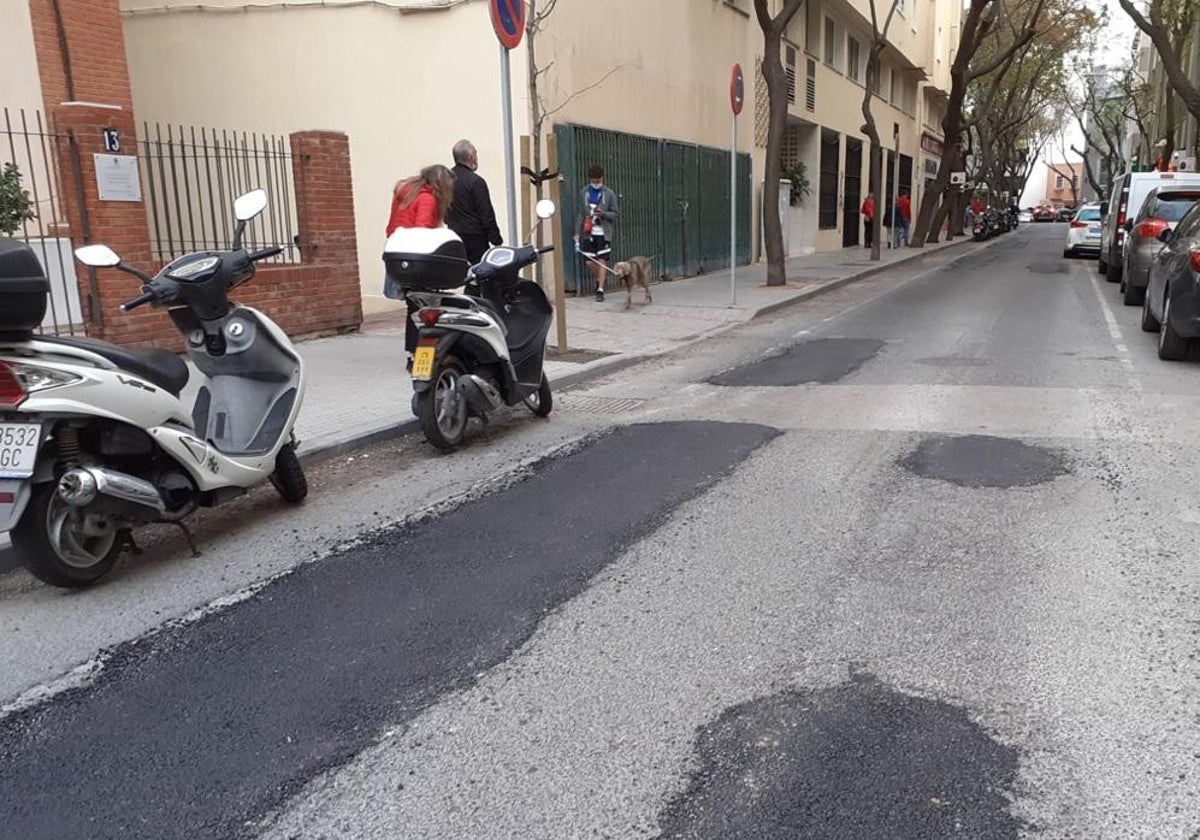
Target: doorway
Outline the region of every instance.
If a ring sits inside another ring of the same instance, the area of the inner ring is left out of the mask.
[[[862,227],[860,216],[862,173],[863,143],[858,139],[846,137],[846,155],[843,194],[843,247],[857,246],[860,241],[860,231]]]

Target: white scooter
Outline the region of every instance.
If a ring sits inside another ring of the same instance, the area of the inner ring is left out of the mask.
[[[390,280],[405,290],[408,301],[417,310],[412,317],[419,328],[411,370],[414,390],[412,406],[428,442],[448,452],[462,443],[469,417],[485,418],[502,407],[523,404],[537,416],[548,417],[553,407],[551,387],[543,368],[547,334],[553,318],[553,309],[539,285],[521,278],[519,270],[536,262],[539,256],[554,248],[496,246],[487,251],[478,265],[469,266],[463,244],[453,232],[443,229],[397,229],[385,246],[384,260]],[[545,198],[537,203],[536,213],[543,222],[557,211],[553,202]],[[479,296],[438,291],[463,286],[465,279],[479,286]]]
[[[296,454],[293,430],[304,396],[304,364],[284,332],[265,315],[229,301],[228,291],[255,276],[255,262],[282,252],[280,247],[249,254],[240,244],[247,222],[266,209],[266,192],[258,189],[235,200],[236,229],[231,250],[194,253],[175,259],[152,278],[127,265],[106,245],[77,248],[75,257],[87,266],[118,268],[143,280],[142,294],[121,305],[126,311],[146,303],[166,308],[185,339],[188,355],[202,377],[193,401],[180,399],[190,373],[183,358],[164,350],[134,351],[93,339],[34,335],[45,311],[48,284],[34,255],[22,242],[0,242],[0,492],[0,532],[9,531],[14,551],[30,572],[47,583],[63,587],[87,586],[109,571],[124,547],[137,552],[130,529],[151,522],[180,523],[199,506],[218,505],[269,479],[286,502],[299,503],[307,494],[307,482]]]

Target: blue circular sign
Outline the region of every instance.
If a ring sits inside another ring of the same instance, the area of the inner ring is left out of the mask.
[[[521,41],[524,33],[526,12],[524,0],[489,0],[489,5],[493,27],[502,46],[509,50],[516,48]]]

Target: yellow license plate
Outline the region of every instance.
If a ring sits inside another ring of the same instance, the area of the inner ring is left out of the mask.
[[[435,358],[435,347],[422,346],[417,348],[415,352],[412,370],[412,377],[415,379],[427,380],[432,377]]]

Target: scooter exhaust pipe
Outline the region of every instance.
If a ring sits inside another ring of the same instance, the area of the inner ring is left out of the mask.
[[[157,488],[149,482],[134,476],[101,467],[90,466],[72,468],[60,478],[57,492],[64,502],[76,507],[84,507],[101,498],[111,499],[149,509],[160,515],[165,513],[166,506]]]
[[[459,377],[457,384],[471,409],[480,414],[489,413],[503,406],[503,399],[498,390],[485,380],[474,374],[466,374]]]

